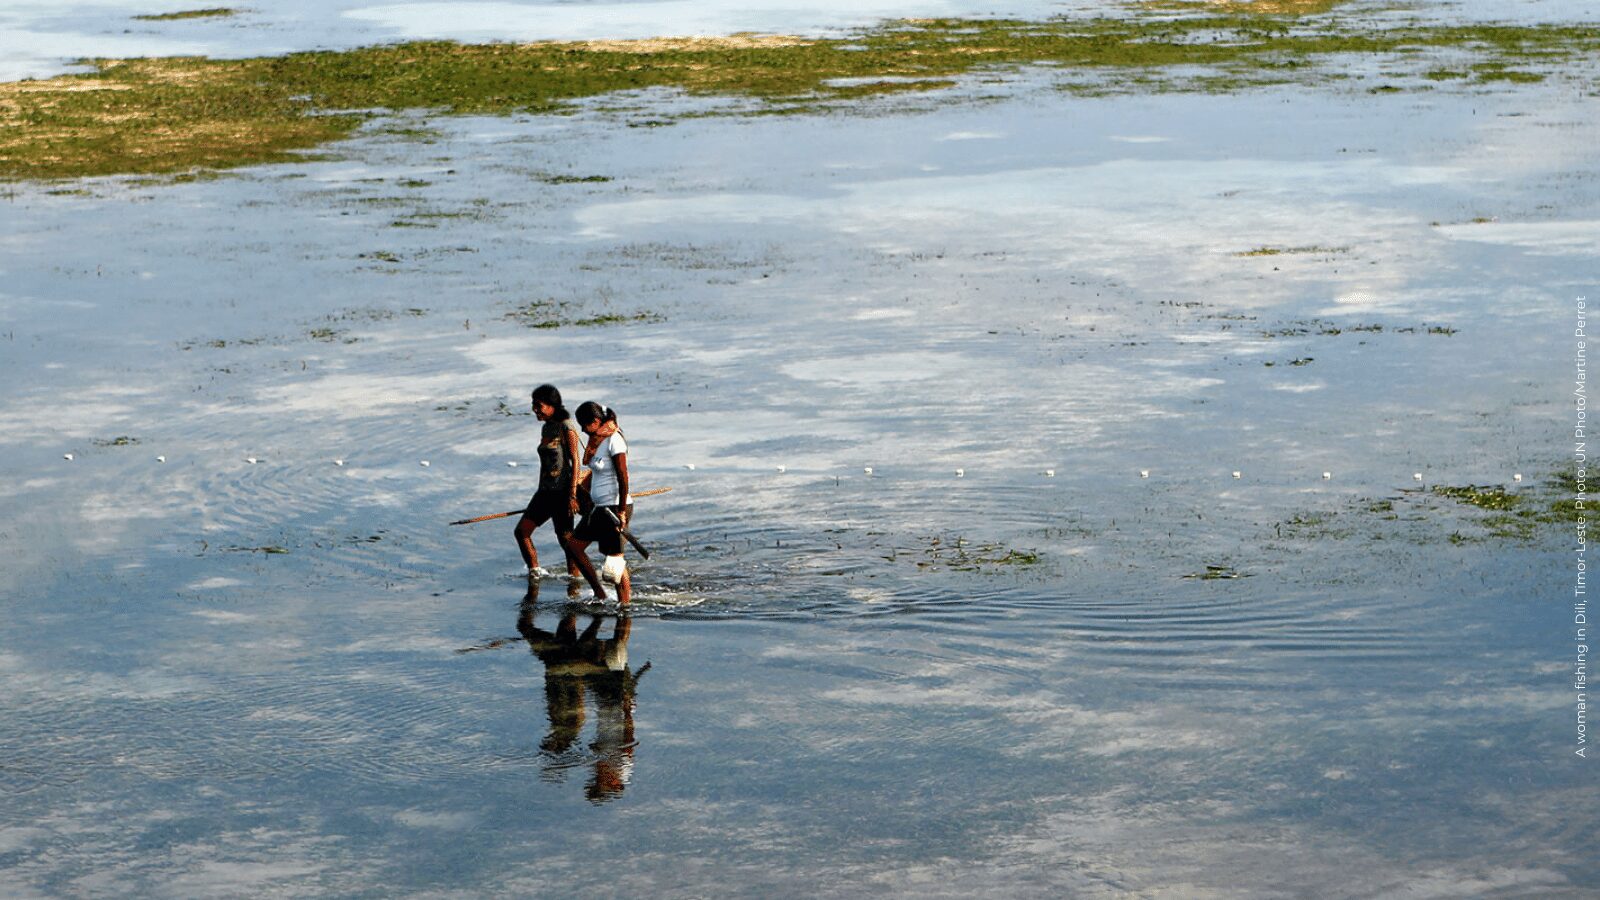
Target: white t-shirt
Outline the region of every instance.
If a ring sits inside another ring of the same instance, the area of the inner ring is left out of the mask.
[[[619,506],[619,487],[615,463],[613,456],[627,453],[627,444],[622,434],[617,432],[604,439],[598,447],[589,465],[591,475],[589,486],[591,500],[598,506]]]

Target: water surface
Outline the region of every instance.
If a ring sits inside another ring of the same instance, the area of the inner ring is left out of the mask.
[[[251,169],[195,184],[116,179],[8,186],[0,213],[0,486],[1,618],[0,880],[9,895],[600,893],[838,895],[1580,895],[1596,883],[1585,827],[1596,780],[1574,744],[1567,535],[1491,539],[1474,512],[1417,487],[1499,483],[1526,492],[1566,460],[1573,301],[1595,286],[1595,98],[1563,84],[1389,95],[1294,88],[1227,96],[1070,98],[1040,77],[966,89],[983,103],[890,102],[874,116],[671,119],[697,102],[658,92],[602,101],[579,116],[429,121],[430,142],[381,123],[326,161]],[[620,659],[616,613],[548,580],[530,603],[506,521],[451,529],[445,521],[518,506],[529,491],[535,427],[524,398],[542,380],[620,410],[639,486],[674,489],[642,503],[636,529],[649,544]],[[520,310],[567,321],[614,316],[625,324],[531,328]]]

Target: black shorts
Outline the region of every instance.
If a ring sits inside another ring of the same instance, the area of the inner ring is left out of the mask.
[[[596,543],[603,554],[608,556],[621,555],[623,542],[620,524],[601,510],[609,509],[613,513],[617,512],[616,507],[594,507],[578,525],[572,536],[580,541]]]
[[[534,494],[522,518],[531,520],[535,529],[547,520],[551,522],[554,531],[560,536],[570,535],[574,529],[574,522],[569,510],[569,498],[563,494],[552,491],[542,491]]]

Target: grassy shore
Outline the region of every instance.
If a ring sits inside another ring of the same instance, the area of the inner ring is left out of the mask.
[[[165,58],[87,60],[93,72],[0,85],[0,179],[48,179],[115,174],[170,174],[288,160],[309,149],[349,135],[363,123],[390,110],[429,109],[446,115],[561,111],[577,100],[620,90],[665,87],[700,95],[748,98],[744,111],[764,114],[812,112],[896,92],[928,92],[951,86],[959,76],[1045,65],[1058,72],[1064,89],[1088,93],[1136,91],[1231,91],[1275,83],[1316,83],[1345,79],[1339,59],[1382,72],[1381,91],[1537,81],[1596,55],[1600,28],[1586,26],[1400,25],[1381,27],[1335,15],[1281,16],[1146,11],[1131,17],[1048,21],[906,20],[832,39],[806,40],[779,36],[487,45],[427,42],[251,59]]]

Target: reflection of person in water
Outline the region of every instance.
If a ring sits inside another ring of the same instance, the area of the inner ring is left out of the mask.
[[[517,628],[545,667],[545,690],[550,729],[540,748],[550,757],[568,753],[580,736],[586,717],[586,693],[594,708],[596,720],[595,739],[588,747],[594,753],[593,776],[586,787],[586,797],[595,804],[618,797],[630,781],[635,743],[633,719],[634,699],[638,680],[649,667],[648,663],[633,672],[628,671],[626,649],[632,625],[631,618],[617,617],[611,639],[600,639],[599,633],[605,617],[596,615],[581,633],[577,627],[579,611],[571,606],[564,609],[554,633],[536,627],[538,584],[531,584],[521,607]]]

